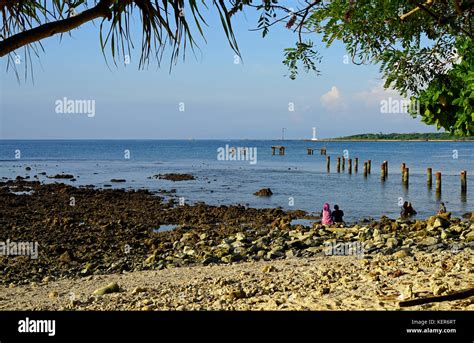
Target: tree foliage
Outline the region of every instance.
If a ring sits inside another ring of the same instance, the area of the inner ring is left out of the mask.
[[[195,48],[195,34],[205,37],[203,27],[207,25],[202,13],[207,6],[205,1],[185,0],[40,0],[33,1],[16,0],[0,0],[0,57],[7,56],[10,66],[14,66],[15,51],[20,48],[24,48],[28,62],[43,49],[40,41],[53,35],[68,33],[86,23],[99,19],[99,38],[103,52],[109,51],[115,64],[131,51],[137,43],[132,34],[132,20],[134,16],[140,17],[141,32],[140,47],[141,55],[139,63],[140,67],[147,65],[153,56],[160,64],[166,47],[171,49],[171,61],[175,62],[186,47]],[[223,29],[231,46],[238,54],[238,48],[230,20],[231,15],[223,0],[206,1],[218,10]]]

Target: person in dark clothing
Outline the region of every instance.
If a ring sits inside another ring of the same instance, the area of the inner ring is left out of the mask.
[[[417,214],[417,213],[412,206],[413,205],[409,202],[407,202],[405,201],[402,207],[402,209],[400,215],[402,219],[407,219]]]
[[[334,223],[342,223],[343,221],[344,212],[341,210],[340,210],[338,205],[334,205],[334,210],[332,213],[332,218]]]
[[[438,212],[438,216],[440,214],[445,214],[447,212],[446,207],[444,203],[445,202],[441,202],[440,207]]]
[[[412,216],[417,214],[417,212],[413,207],[411,202],[409,202],[408,205],[408,210],[409,216]]]

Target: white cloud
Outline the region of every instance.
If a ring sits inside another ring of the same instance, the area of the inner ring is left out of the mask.
[[[327,109],[331,110],[335,110],[341,108],[343,104],[343,102],[341,94],[339,90],[336,86],[332,86],[330,91],[329,91],[321,96],[320,101],[322,106]]]
[[[362,103],[368,107],[380,106],[381,101],[391,98],[401,99],[400,95],[396,91],[392,89],[386,89],[383,87],[383,83],[378,83],[371,88],[372,89],[362,91],[354,94],[353,97],[354,100]]]

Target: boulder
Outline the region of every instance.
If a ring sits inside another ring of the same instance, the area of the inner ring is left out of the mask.
[[[264,188],[254,193],[254,195],[259,196],[265,196],[263,197],[271,196],[273,193],[270,188]]]
[[[120,291],[120,287],[119,286],[116,282],[113,282],[102,288],[98,289],[93,292],[94,295],[102,295],[119,292]]]
[[[431,246],[437,244],[439,241],[437,237],[431,237],[429,236],[420,241],[418,244],[424,246]]]
[[[473,241],[474,241],[474,230],[472,230],[469,232],[464,236],[466,241],[468,242]]]
[[[440,215],[438,215],[433,224],[433,228],[435,229],[444,228],[442,229],[447,228],[450,226],[450,222],[449,219],[444,216]]]

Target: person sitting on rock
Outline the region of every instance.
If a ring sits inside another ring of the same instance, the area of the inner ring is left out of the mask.
[[[344,213],[341,209],[340,211],[338,204],[334,205],[334,211],[333,211],[331,216],[334,223],[341,223],[345,222],[343,220]]]
[[[438,211],[438,215],[443,214],[445,214],[447,212],[444,202],[441,202],[440,205],[440,207]]]
[[[321,213],[321,223],[324,225],[329,225],[333,224],[333,222],[331,214],[330,205],[327,203],[325,203],[323,207],[323,209]]]
[[[408,210],[409,216],[412,216],[417,214],[417,211],[415,210],[414,209],[411,202],[409,202],[408,205]]]
[[[417,214],[417,213],[410,202],[405,201],[402,207],[402,209],[400,215],[402,219],[407,219]]]

